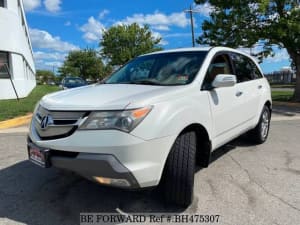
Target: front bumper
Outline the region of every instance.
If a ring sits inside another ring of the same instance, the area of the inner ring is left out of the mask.
[[[49,155],[50,165],[57,168],[69,170],[77,173],[88,179],[95,181],[100,177],[104,179],[108,178],[119,181],[120,185],[112,184],[113,186],[117,186],[125,188],[130,188],[137,189],[140,187],[138,183],[130,171],[124,166],[112,155],[107,154],[85,153],[67,152],[55,150],[51,149],[48,153]],[[28,145],[32,144],[31,138],[28,138]]]
[[[41,140],[36,133],[32,125],[29,135],[29,141],[40,147],[49,149],[55,153],[59,152],[72,154],[75,153],[76,157],[67,157],[66,154],[57,155],[53,154],[50,158],[51,162],[54,167],[70,170],[90,179],[97,177],[103,177],[120,179],[124,179],[130,183],[130,188],[144,188],[158,185],[159,183],[166,160],[173,143],[176,137],[172,136],[149,140],[144,140],[127,133],[115,130],[86,130],[84,131],[78,130],[70,136],[65,138],[50,140]]]

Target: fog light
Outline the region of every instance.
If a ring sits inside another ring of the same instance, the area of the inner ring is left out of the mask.
[[[98,182],[102,184],[107,184],[107,185],[111,184],[111,179],[102,177],[94,177],[94,179]]]
[[[129,187],[130,185],[130,184],[127,180],[123,179],[118,179],[102,177],[93,177],[98,183],[107,185],[123,187]]]

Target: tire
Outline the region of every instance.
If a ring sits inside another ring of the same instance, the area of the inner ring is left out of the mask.
[[[180,135],[176,140],[172,147],[165,166],[163,178],[163,188],[165,200],[169,203],[172,203],[181,206],[186,207],[191,204],[193,199],[194,183],[194,178],[196,158],[196,136],[195,132],[190,131]]]
[[[249,136],[250,136],[252,142],[256,144],[260,144],[264,143],[267,139],[269,133],[270,123],[271,114],[270,109],[266,106],[264,106],[264,107],[261,114],[259,122],[255,128],[249,132]]]

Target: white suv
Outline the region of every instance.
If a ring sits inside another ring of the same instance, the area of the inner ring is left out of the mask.
[[[256,62],[246,54],[229,48],[215,47],[213,48],[193,48],[163,51],[140,56],[122,67],[102,83],[59,92],[45,96],[35,108],[28,139],[28,153],[31,161],[43,167],[54,167],[74,171],[87,178],[102,184],[131,189],[136,189],[156,186],[160,184],[164,187],[165,196],[167,201],[186,206],[190,204],[193,198],[195,164],[205,167],[209,165],[211,152],[247,131],[254,142],[260,144],[267,140],[271,114],[271,98],[269,85]]]

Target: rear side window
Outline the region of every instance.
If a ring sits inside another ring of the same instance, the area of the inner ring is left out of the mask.
[[[235,74],[237,77],[237,82],[239,83],[248,81],[256,79],[262,78],[262,75],[257,67],[253,61],[249,58],[243,55],[235,53],[233,53],[232,52],[231,57],[235,70]]]
[[[251,60],[250,61],[251,65],[252,63],[252,69],[253,67],[252,71],[252,75],[254,78],[255,79],[259,79],[263,77],[263,76],[258,68],[255,63]]]

